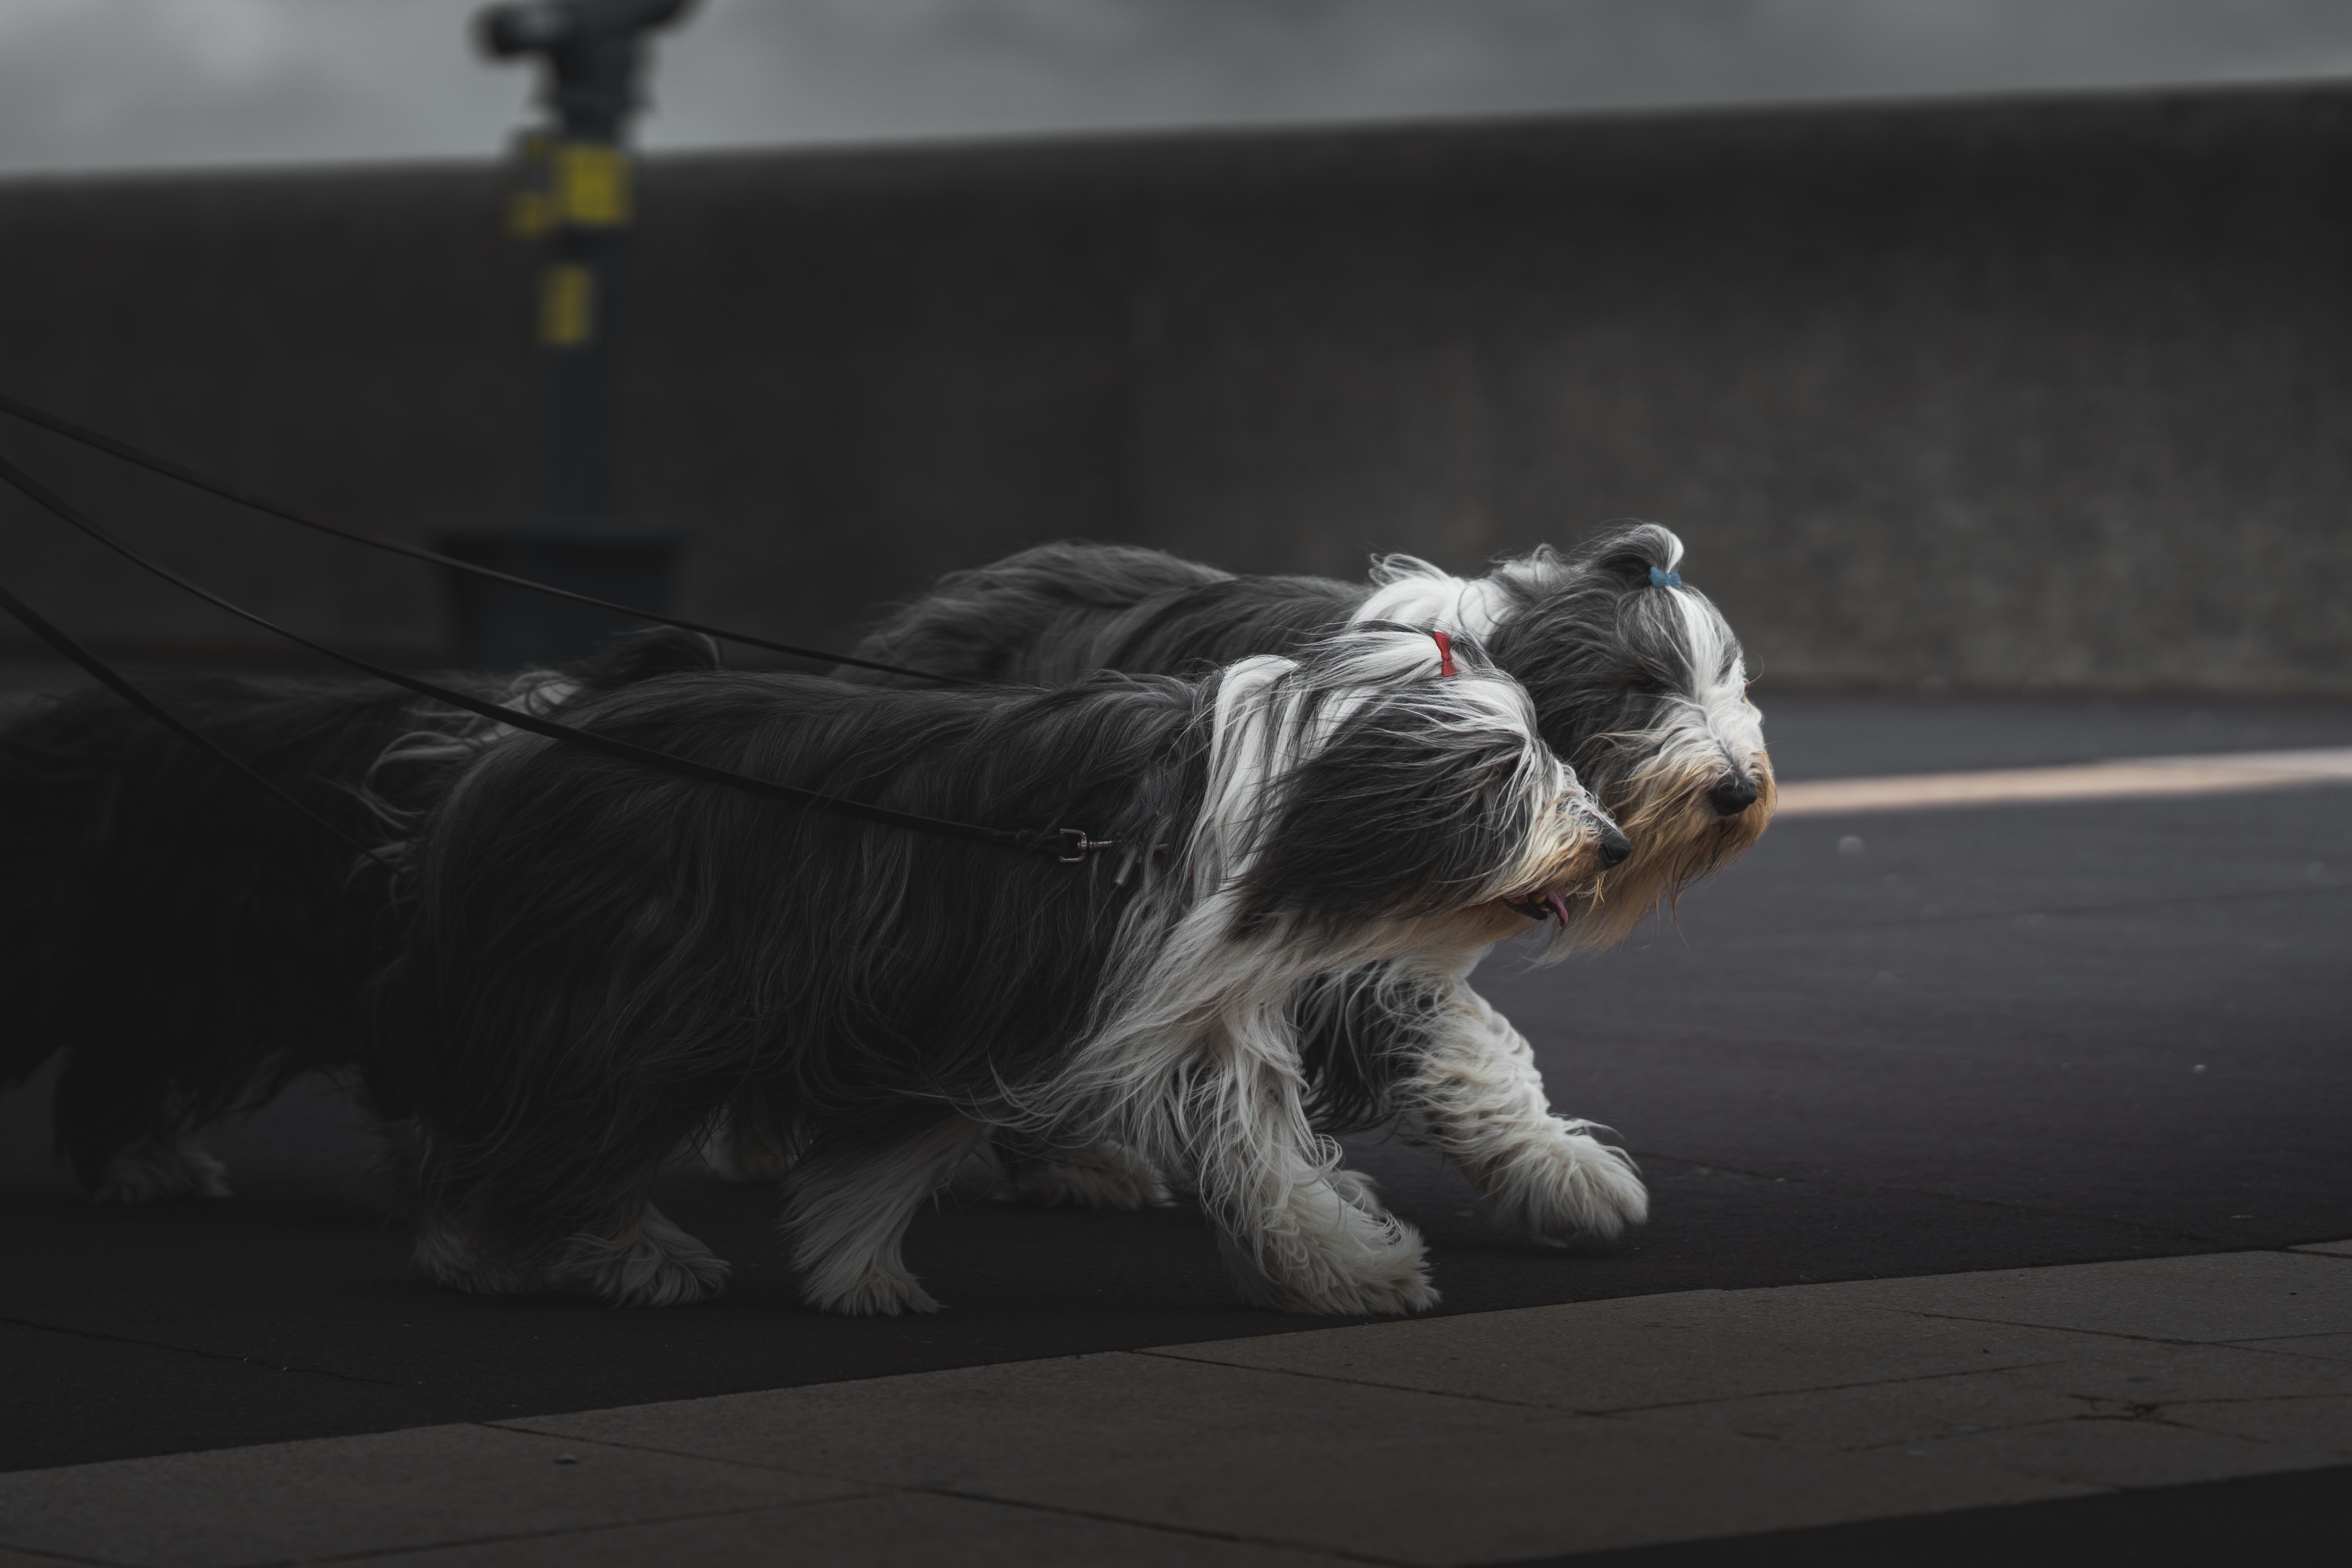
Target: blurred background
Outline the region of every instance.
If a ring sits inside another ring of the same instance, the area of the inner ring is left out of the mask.
[[[677,608],[790,641],[845,644],[882,605],[948,570],[1062,535],[1148,542],[1243,570],[1357,572],[1371,549],[1407,549],[1459,568],[1632,514],[1672,524],[1774,685],[2313,692],[2352,690],[2352,9],[2298,0],[706,0],[647,47],[635,209],[611,319],[611,516],[631,529],[677,538]],[[544,505],[545,364],[532,336],[540,250],[503,232],[535,75],[475,47],[472,0],[0,0],[0,390],[338,519],[421,541]],[[189,573],[308,632],[413,664],[462,656],[451,593],[431,570],[250,519],[12,428],[0,446]],[[0,579],[110,653],[252,663],[286,656],[257,635],[144,581],[9,497],[0,500]]]

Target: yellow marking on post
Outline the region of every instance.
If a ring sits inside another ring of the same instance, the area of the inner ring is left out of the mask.
[[[617,148],[603,143],[572,141],[558,143],[553,152],[551,190],[554,208],[560,220],[580,227],[611,227],[627,225],[631,216],[631,192],[628,157]]]
[[[572,348],[585,345],[594,340],[595,279],[589,268],[576,264],[562,263],[550,266],[542,272],[539,310],[540,343],[548,348]]]

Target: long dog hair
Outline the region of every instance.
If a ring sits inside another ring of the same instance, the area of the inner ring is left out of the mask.
[[[306,1071],[350,1065],[362,1038],[360,992],[398,935],[396,862],[363,854],[99,688],[38,702],[0,733],[0,1087],[23,1081],[59,1051],[68,1056],[54,1090],[58,1150],[94,1198],[127,1202],[227,1192],[223,1168],[196,1140],[205,1124],[264,1104]],[[499,726],[385,686],[338,680],[163,674],[142,682],[168,706],[352,838],[369,845],[398,838]],[[473,693],[545,714],[577,695],[713,662],[705,643],[679,633],[638,634],[575,666],[500,678],[451,676]]]
[[[1774,783],[1738,638],[1706,595],[1680,582],[1681,540],[1659,524],[1616,524],[1568,553],[1542,546],[1467,580],[1402,554],[1381,558],[1366,583],[1294,576],[1239,576],[1144,549],[1065,542],[1036,547],[989,566],[951,574],[884,623],[858,646],[859,656],[975,682],[1057,684],[1096,668],[1186,674],[1257,653],[1285,653],[1338,625],[1368,619],[1435,624],[1478,637],[1498,666],[1528,687],[1544,741],[1573,768],[1633,841],[1633,855],[1607,873],[1574,910],[1578,943],[1597,948],[1619,941],[1662,903],[1745,853],[1771,815]],[[898,685],[898,677],[843,666],[841,679]]]
[[[1238,576],[1148,549],[1074,543],[1049,544],[947,579],[883,624],[859,646],[862,656],[971,680],[1062,680],[1091,667],[1181,674],[1247,655],[1287,653],[1338,624],[1383,617],[1450,627],[1480,638],[1496,664],[1529,691],[1541,735],[1624,830],[1633,852],[1571,904],[1563,923],[1573,947],[1603,948],[1754,843],[1772,812],[1773,778],[1738,640],[1710,601],[1679,579],[1682,542],[1663,526],[1635,522],[1612,526],[1569,553],[1542,547],[1466,580],[1405,555],[1381,559],[1367,583],[1307,577]],[[1314,1117],[1328,1133],[1365,1129],[1418,1111],[1419,1133],[1463,1167],[1501,1223],[1544,1242],[1614,1228],[1645,1211],[1597,1212],[1576,1174],[1585,1167],[1583,1124],[1550,1116],[1528,1043],[1456,974],[1393,965],[1327,977],[1299,998]],[[1132,1207],[1164,1199],[1154,1172],[1115,1146],[1053,1155],[1012,1132],[997,1138],[1002,1197],[1035,1203]],[[893,677],[844,668],[843,679],[888,683]],[[774,1172],[776,1160],[718,1159]]]
[[[1099,674],[1057,690],[874,691],[814,677],[702,674],[658,679],[572,705],[570,722],[708,763],[915,812],[1007,826],[1080,827],[1118,846],[1079,866],[775,804],[525,736],[488,747],[453,785],[419,835],[415,903],[401,957],[384,972],[367,1082],[415,1207],[421,1266],[448,1285],[482,1291],[578,1290],[614,1302],[670,1304],[715,1291],[726,1267],[651,1207],[647,1192],[665,1156],[724,1117],[794,1155],[785,1218],[805,1299],[845,1313],[932,1308],[899,1258],[905,1224],[990,1126],[1072,1148],[1114,1137],[1189,1176],[1249,1299],[1297,1311],[1412,1311],[1434,1301],[1416,1234],[1384,1211],[1307,1121],[1300,1052],[1300,995],[1323,977],[1381,962],[1450,975],[1600,873],[1622,842],[1538,735],[1525,693],[1463,637],[1450,678],[1430,633],[1368,622],[1281,657],[1252,657],[1193,679]],[[1596,1216],[1638,1209],[1639,1186],[1620,1157],[1586,1137],[1577,1155]],[[1412,1026],[1476,1035],[1490,1020],[1467,1015]]]

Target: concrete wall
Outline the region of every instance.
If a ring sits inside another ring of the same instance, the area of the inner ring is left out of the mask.
[[[623,509],[690,530],[688,610],[792,639],[845,639],[870,608],[943,570],[1058,534],[1146,541],[1244,569],[1353,571],[1371,549],[1407,549],[1456,566],[1629,514],[1671,522],[1771,680],[2352,690],[2352,92],[2273,90],[654,162],[646,171],[625,328]],[[497,236],[499,175],[488,166],[194,179],[32,182],[0,187],[0,387],[337,517],[415,536],[433,513],[525,510],[537,498],[537,382],[526,338],[530,257]],[[447,646],[447,616],[429,575],[110,476],[13,432],[0,440],[220,587],[309,629],[418,658]],[[116,649],[249,651],[215,616],[135,582],[10,501],[0,515],[0,572],[37,602]]]

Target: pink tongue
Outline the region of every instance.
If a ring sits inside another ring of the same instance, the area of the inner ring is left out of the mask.
[[[1555,891],[1547,893],[1543,895],[1545,901],[1555,915],[1563,927],[1570,923],[1569,912],[1564,900],[1559,893]]]

